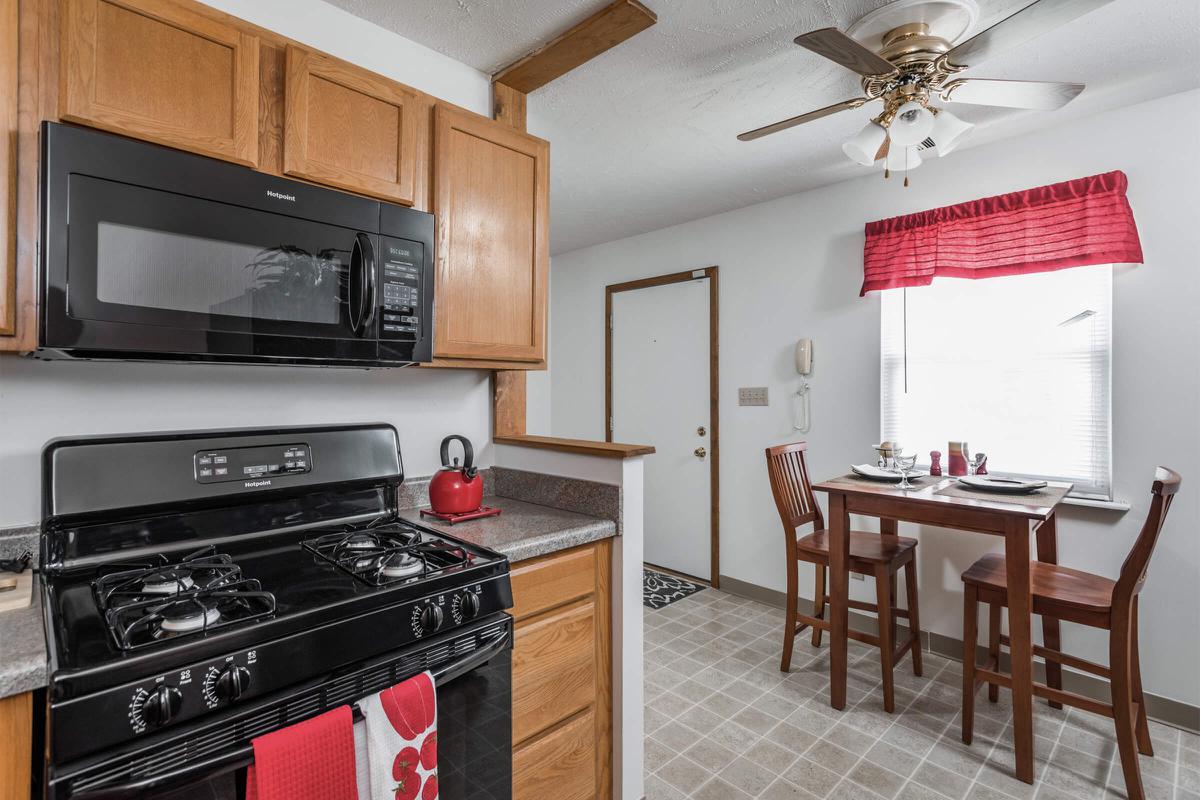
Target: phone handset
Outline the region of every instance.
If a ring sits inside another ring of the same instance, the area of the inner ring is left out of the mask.
[[[811,426],[810,385],[804,380],[795,394],[795,416],[793,424],[794,429],[802,433],[807,433]],[[812,366],[812,340],[807,338],[798,339],[795,349],[795,365],[798,375],[805,376],[810,374]]]

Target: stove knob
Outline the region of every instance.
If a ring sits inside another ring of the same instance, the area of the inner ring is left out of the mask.
[[[421,612],[419,619],[419,623],[422,633],[427,634],[433,633],[441,626],[443,619],[443,613],[440,607],[433,605],[427,605]]]
[[[480,601],[478,595],[472,592],[465,592],[460,598],[459,604],[460,614],[463,620],[469,620],[473,619],[479,614],[480,608]]]
[[[165,684],[158,686],[150,693],[145,702],[142,711],[143,719],[151,726],[160,727],[172,721],[179,713],[182,703],[182,694],[178,688]]]
[[[250,672],[244,667],[233,665],[222,671],[216,679],[216,694],[222,700],[229,702],[237,700],[247,689],[250,683]]]

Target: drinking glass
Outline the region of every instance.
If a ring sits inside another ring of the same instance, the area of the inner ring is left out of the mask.
[[[901,474],[901,480],[897,487],[903,490],[911,489],[916,487],[908,481],[908,473],[915,465],[918,455],[916,452],[906,455],[897,453],[895,457],[895,462]]]

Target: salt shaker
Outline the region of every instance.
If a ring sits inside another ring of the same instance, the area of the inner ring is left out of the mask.
[[[931,465],[930,468],[930,476],[941,476],[942,474],[941,460],[942,454],[940,451],[934,450],[930,452]]]

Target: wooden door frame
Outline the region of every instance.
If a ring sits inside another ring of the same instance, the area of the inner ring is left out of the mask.
[[[712,266],[702,269],[690,270],[608,285],[605,288],[605,415],[604,420],[605,440],[612,442],[613,394],[612,365],[613,359],[612,325],[613,315],[613,295],[617,293],[707,278],[709,282],[709,350],[710,460],[710,513],[711,517],[710,532],[710,583],[713,588],[719,588],[720,525],[719,514],[719,351],[718,328],[719,312],[718,289],[718,266]]]

